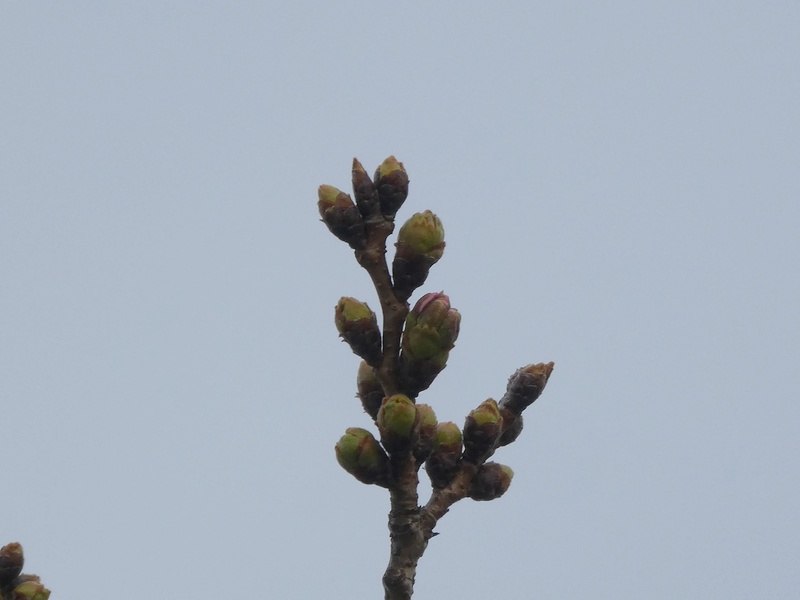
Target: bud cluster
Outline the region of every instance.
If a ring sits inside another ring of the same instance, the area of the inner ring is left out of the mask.
[[[434,489],[442,489],[451,484],[462,465],[467,463],[479,467],[471,482],[467,495],[476,500],[489,500],[500,497],[509,487],[513,473],[509,467],[484,461],[493,453],[501,438],[503,427],[503,418],[496,402],[489,399],[468,414],[462,434],[457,425],[451,422],[442,423],[438,425],[433,449],[426,463],[426,469]]]
[[[19,543],[14,542],[0,548],[0,599],[5,600],[47,600],[51,592],[42,585],[38,576],[21,573],[24,563],[23,549]]]
[[[540,396],[553,368],[553,363],[529,365],[514,372],[500,401],[489,398],[468,414],[462,428],[452,422],[439,423],[432,407],[415,402],[419,394],[429,388],[446,365],[459,334],[461,317],[444,292],[424,293],[409,311],[409,299],[427,280],[431,267],[442,258],[445,246],[443,225],[439,217],[428,209],[414,214],[399,228],[390,270],[386,260],[386,240],[394,229],[395,216],[407,198],[409,182],[404,166],[392,155],[382,162],[371,178],[357,158],[352,161],[352,197],[332,186],[320,185],[318,207],[322,219],[331,232],[354,249],[358,263],[369,272],[384,312],[382,329],[375,314],[364,302],[343,296],[335,308],[336,330],[361,359],[356,379],[357,395],[364,409],[377,427],[377,435],[359,427],[348,428],[335,447],[336,458],[343,468],[361,482],[391,488],[394,497],[411,497],[416,507],[416,491],[405,487],[417,483],[416,471],[423,463],[435,493],[430,502],[443,501],[442,510],[465,496],[483,502],[501,497],[509,488],[513,475],[511,468],[488,460],[498,448],[514,442],[523,429],[522,412]]]

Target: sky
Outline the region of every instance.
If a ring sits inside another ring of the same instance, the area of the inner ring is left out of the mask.
[[[496,502],[459,501],[440,522],[418,569],[415,598],[662,599],[794,598],[800,588],[800,410],[796,394],[800,342],[800,36],[800,5],[795,2],[406,2],[144,2],[4,2],[0,7],[0,381],[4,488],[0,505],[0,543],[22,542],[28,571],[40,574],[55,598],[140,598],[144,590],[165,598],[378,598],[388,556],[387,493],[358,483],[337,465],[332,447],[348,426],[372,427],[354,394],[357,359],[337,337],[332,312],[340,296],[355,296],[378,308],[375,292],[349,250],[320,224],[315,193],[321,183],[347,189],[353,156],[371,172],[390,154],[403,161],[412,183],[397,222],[429,208],[443,220],[447,248],[419,294],[444,290],[462,315],[461,334],[446,369],[420,400],[433,406],[440,420],[458,422],[486,398],[502,396],[508,376],[526,363],[556,362],[545,394],[527,411],[524,435],[494,456],[516,472],[510,491]]]

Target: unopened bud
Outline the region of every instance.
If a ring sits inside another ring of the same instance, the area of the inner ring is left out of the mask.
[[[386,487],[389,477],[389,466],[388,457],[381,446],[370,432],[361,428],[348,428],[335,447],[336,456],[339,463],[346,471],[363,483],[380,485]]]
[[[501,497],[509,488],[514,474],[512,469],[507,466],[492,462],[489,462],[482,465],[471,482],[468,496],[474,500],[481,501],[488,501]]]
[[[329,185],[321,185],[318,190],[318,209],[323,221],[331,232],[338,238],[347,243],[354,249],[364,248],[366,237],[363,220],[361,215],[350,196],[334,187]]]
[[[455,343],[460,329],[460,315],[456,309],[451,308],[449,299],[444,293],[430,293],[420,298],[406,319],[401,345],[402,349],[399,361],[401,389],[413,396],[428,388],[439,373],[445,368],[449,354]]]
[[[357,387],[358,395],[365,410],[374,421],[377,417],[384,396],[384,391],[378,379],[375,369],[369,365],[366,361],[362,361],[359,366],[357,374]]]
[[[336,307],[335,314],[335,324],[341,336],[350,346],[353,352],[372,365],[379,364],[382,355],[380,331],[375,313],[364,303],[356,299],[348,297],[342,297]]]
[[[415,359],[422,360],[432,357],[444,350],[449,351],[454,345],[460,329],[460,315],[456,309],[451,308],[449,297],[442,292],[426,294],[419,299],[407,317],[403,335],[402,350]]]
[[[501,410],[501,414],[503,417],[503,422],[504,430],[498,442],[498,447],[505,446],[515,441],[521,433],[524,425],[523,420],[523,414],[515,415],[506,409],[505,408]]]
[[[40,583],[38,576],[21,576],[24,580],[17,584],[13,589],[11,597],[14,600],[48,600],[51,592]]]
[[[380,215],[380,203],[377,190],[373,182],[360,162],[354,157],[352,171],[352,180],[355,202],[361,214],[365,220],[374,215]]]
[[[484,460],[493,452],[502,431],[502,417],[496,401],[490,398],[484,402],[477,408],[470,412],[466,419],[464,427],[464,460],[477,464]]]
[[[7,586],[19,575],[23,567],[24,561],[22,546],[19,543],[15,542],[0,548],[0,588]]]
[[[445,351],[430,359],[419,361],[412,360],[405,356],[401,353],[400,358],[399,367],[400,388],[411,397],[415,398],[423,391],[429,388],[438,375],[443,371],[446,366],[449,356],[449,352]]]
[[[378,193],[382,214],[388,219],[392,220],[408,195],[409,179],[403,165],[394,156],[390,156],[377,168],[374,178],[375,186]]]
[[[381,442],[390,454],[398,454],[410,449],[417,439],[419,417],[414,401],[402,394],[396,394],[385,399],[382,404],[377,417],[377,423],[381,436]]]
[[[554,367],[554,362],[529,365],[519,369],[509,378],[506,392],[500,402],[500,406],[509,410],[515,414],[519,415],[539,397],[543,391]]]
[[[395,257],[393,263],[393,283],[395,291],[401,299],[405,300],[426,280],[431,266],[441,258],[445,246],[444,237],[444,229],[438,217],[427,209],[424,213],[416,213],[408,220],[404,224],[399,231]]]
[[[417,404],[416,407],[418,415],[418,438],[414,448],[414,455],[418,465],[422,464],[429,456],[434,446],[438,422],[434,411],[428,404]]]
[[[456,424],[451,422],[438,423],[434,443],[434,448],[426,463],[426,471],[434,488],[443,488],[451,481],[457,470],[461,459],[462,451],[462,433]]]

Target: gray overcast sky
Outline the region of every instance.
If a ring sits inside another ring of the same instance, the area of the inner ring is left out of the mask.
[[[508,375],[523,364],[553,360],[557,365],[544,396],[527,412],[524,436],[496,456],[517,472],[509,494],[494,503],[461,502],[444,518],[419,568],[416,598],[654,599],[794,598],[800,588],[800,410],[796,394],[800,353],[800,174],[800,5],[795,2],[509,2],[485,3],[5,2],[0,9],[0,381],[4,486],[0,508],[0,542],[22,541],[29,571],[40,573],[57,598],[157,596],[167,598],[377,598],[388,555],[386,491],[360,485],[337,466],[332,447],[347,426],[369,426],[354,395],[357,358],[336,338],[332,306],[344,294],[378,305],[365,273],[317,219],[316,187],[324,182],[347,189],[353,155],[371,171],[390,153],[406,164],[412,191],[398,219],[431,208],[445,224],[447,249],[422,291],[445,290],[463,315],[462,334],[445,371],[423,398],[443,420],[458,421],[486,397],[502,395]]]

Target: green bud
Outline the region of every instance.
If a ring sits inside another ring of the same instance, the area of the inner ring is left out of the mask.
[[[438,422],[434,411],[428,404],[417,404],[416,408],[418,415],[418,439],[414,448],[414,455],[418,465],[421,465],[429,456],[434,446]]]
[[[377,415],[384,397],[384,391],[378,379],[375,369],[369,365],[366,361],[362,361],[359,366],[357,376],[357,385],[358,395],[366,412],[373,420],[377,420]]]
[[[414,402],[407,396],[400,394],[396,394],[385,399],[382,404],[377,417],[377,423],[381,436],[381,442],[390,454],[399,454],[411,448],[417,439],[419,416]]]
[[[406,319],[401,346],[402,350],[399,361],[400,388],[410,395],[415,396],[429,387],[437,375],[445,368],[449,354],[457,338],[460,327],[460,312],[450,307],[449,297],[442,293],[430,293],[420,298]]]
[[[477,408],[470,412],[466,419],[464,427],[464,460],[477,465],[491,455],[501,435],[503,422],[501,414],[496,401],[490,398],[484,402]]]
[[[354,249],[360,249],[364,247],[366,240],[366,235],[362,216],[350,196],[334,187],[329,185],[321,185],[318,190],[318,208],[323,221],[331,232],[338,238],[347,243]]]
[[[15,542],[0,548],[0,588],[7,586],[20,574],[23,567],[24,561],[22,546],[19,543]]]
[[[463,438],[461,431],[455,423],[451,422],[444,422],[437,425],[435,440],[436,453],[445,453],[454,456],[461,456]]]
[[[378,365],[382,357],[381,340],[381,335],[376,316],[367,304],[351,297],[342,297],[335,308],[335,324],[341,336],[350,346],[353,352],[372,365]]]
[[[389,466],[388,457],[381,446],[370,432],[361,428],[348,428],[335,447],[337,461],[350,474],[363,483],[380,485],[386,488],[389,478]]]
[[[391,221],[408,195],[409,178],[403,166],[394,156],[390,156],[377,168],[374,178],[375,186],[378,192],[382,215]]]
[[[506,392],[500,402],[501,408],[507,409],[518,416],[539,397],[543,391],[554,367],[554,362],[529,365],[519,369],[509,378]]]
[[[501,497],[509,488],[514,474],[512,469],[507,466],[492,462],[488,462],[481,466],[472,481],[469,488],[468,496],[474,500],[481,501],[488,501]]]
[[[460,329],[460,313],[451,307],[448,295],[441,293],[427,293],[418,300],[414,307],[407,317],[402,342],[402,349],[408,356],[418,360],[424,360],[435,356],[443,351],[448,351],[453,348]]]
[[[440,489],[446,486],[452,479],[458,469],[462,453],[462,433],[456,424],[451,422],[445,422],[437,424],[433,450],[426,463],[426,470],[434,488]]]
[[[365,220],[374,215],[380,215],[380,203],[377,191],[373,182],[360,162],[354,157],[352,171],[352,180],[355,202],[361,214]]]
[[[405,300],[426,280],[431,266],[441,258],[445,246],[444,237],[444,230],[439,218],[427,209],[424,213],[416,213],[400,228],[396,245],[396,252],[392,267],[393,271],[393,283],[395,291],[401,299]]]
[[[11,597],[15,600],[48,600],[51,592],[41,584],[38,577],[34,576],[27,576],[25,580],[18,584],[14,589]]]
[[[445,246],[443,226],[439,218],[428,209],[422,213],[416,213],[404,223],[399,231],[397,244],[405,247],[411,253],[427,257],[434,263],[441,258]]]

